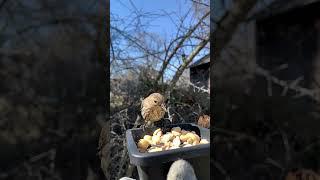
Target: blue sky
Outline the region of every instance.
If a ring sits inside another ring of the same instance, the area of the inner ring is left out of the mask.
[[[184,16],[189,10],[190,12],[185,21],[185,25],[188,26],[194,24],[193,19],[192,11],[190,11],[192,4],[190,0],[143,0],[110,0],[110,10],[111,14],[122,18],[129,19],[132,15],[133,10],[150,13],[151,14],[164,14],[166,13],[171,15],[170,17],[166,15],[164,16],[151,16],[147,18],[142,18],[144,24],[148,24],[147,29],[148,32],[153,33],[157,35],[161,38],[169,40],[176,37],[177,27],[176,25],[179,24],[179,17]],[[175,66],[179,66],[179,59],[172,59]],[[184,52],[187,54],[191,52],[191,48],[184,48]],[[173,75],[169,70],[166,75],[169,77]],[[194,62],[195,61],[202,56],[195,58]],[[134,52],[131,53],[134,54]]]
[[[173,13],[182,14],[186,13],[191,4],[189,0],[134,0],[130,1],[133,2],[137,9],[140,10],[144,12],[159,13],[163,13],[163,10],[169,13]],[[159,18],[152,20],[149,30],[156,33],[163,35],[161,36],[166,36],[171,34],[171,33],[176,31],[176,28],[172,21],[169,17],[161,17],[163,18]],[[127,16],[130,14],[130,10],[133,9],[131,4],[129,0],[111,0],[110,3],[110,12],[121,16]]]

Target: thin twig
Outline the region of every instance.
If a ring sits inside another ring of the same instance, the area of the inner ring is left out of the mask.
[[[284,171],[284,167],[278,162],[268,157],[265,161],[267,162],[265,163],[268,163],[280,169],[282,170],[280,171]]]
[[[233,136],[235,136],[239,138],[245,138],[249,139],[254,142],[257,142],[257,139],[255,137],[248,135],[246,135],[246,134],[233,131],[226,130],[221,128],[216,128],[216,126],[213,130],[214,132],[218,132],[223,134],[227,134]]]
[[[197,91],[202,92],[210,94],[210,90],[205,88],[204,86],[200,87],[197,86],[189,81],[186,82],[193,87],[193,88],[199,90]]]
[[[281,80],[273,76],[266,70],[258,66],[256,66],[255,69],[255,73],[258,75],[260,75],[266,78],[266,79],[270,79],[272,82],[285,88],[293,90],[298,93],[299,97],[303,96],[307,96],[315,100],[316,101],[318,101],[318,99],[314,90],[307,89],[296,85],[300,80],[298,77],[298,80],[294,81],[296,83],[292,84],[288,83],[287,81]],[[296,86],[293,86],[294,85]]]
[[[168,114],[168,118],[172,123],[173,121],[173,120],[172,116],[170,112],[170,108],[172,107],[168,106],[167,110]]]
[[[231,180],[231,177],[230,176],[220,163],[216,161],[213,161],[213,165],[224,175],[226,176],[226,180]]]
[[[281,131],[281,134],[283,142],[285,149],[285,155],[286,167],[288,167],[291,161],[291,151],[287,135],[285,132]]]

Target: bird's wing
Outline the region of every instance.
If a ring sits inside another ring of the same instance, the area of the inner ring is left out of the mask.
[[[141,110],[141,114],[144,120],[144,121],[148,121],[149,120],[150,108],[146,108],[144,106]]]

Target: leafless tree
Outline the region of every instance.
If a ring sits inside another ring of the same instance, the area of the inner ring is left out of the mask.
[[[158,14],[138,11],[136,7],[132,3],[132,15],[130,19],[123,20],[115,15],[112,15],[111,22],[112,36],[111,52],[112,56],[111,60],[111,64],[115,71],[112,72],[116,75],[119,70],[128,69],[135,69],[137,61],[149,63],[151,62],[155,63],[150,66],[157,70],[156,66],[161,66],[154,81],[158,83],[160,79],[164,79],[166,72],[170,69],[174,71],[174,74],[169,82],[169,92],[175,86],[177,81],[183,72],[199,53],[205,49],[208,51],[209,33],[209,9],[208,5],[201,1],[192,1],[191,5],[192,5],[186,13],[181,15],[174,13],[170,13],[163,10]],[[156,18],[159,17],[169,17],[178,29],[172,38],[160,38],[148,32],[148,23],[140,24],[150,18]],[[181,55],[187,51],[189,47],[187,58],[182,60]],[[119,22],[127,24],[121,28],[116,26]],[[120,45],[119,43],[120,39],[125,41],[127,43]],[[141,54],[133,56],[131,52],[137,52],[133,54]],[[193,14],[192,20],[188,19]]]
[[[36,178],[41,179],[60,179],[65,175],[79,179],[85,177],[96,165],[90,164],[88,159],[96,158],[95,152],[85,153],[86,157],[77,157],[81,152],[80,148],[67,148],[62,154],[59,149],[72,144],[78,146],[92,146],[92,150],[95,151],[96,143],[89,143],[89,141],[96,141],[100,130],[95,117],[106,113],[105,106],[105,95],[106,80],[105,67],[107,40],[106,13],[106,1],[81,1],[77,0],[67,1],[47,1],[43,0],[27,1],[14,1],[2,0],[0,4],[0,73],[1,85],[0,100],[1,104],[0,123],[0,144],[2,144],[1,165],[0,179]],[[68,169],[69,173],[61,172],[59,162],[61,158],[65,158],[65,163],[79,164]],[[93,133],[82,138],[84,128]],[[68,152],[73,152],[71,156]],[[1,168],[6,165],[6,169]],[[88,121],[83,119],[92,119]]]

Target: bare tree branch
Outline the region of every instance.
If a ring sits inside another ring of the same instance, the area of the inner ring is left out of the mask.
[[[171,92],[179,78],[182,74],[183,72],[188,66],[192,61],[197,54],[202,50],[209,41],[209,37],[207,37],[207,38],[199,43],[199,44],[191,53],[186,59],[180,66],[173,77],[171,81],[167,90],[169,92]]]
[[[256,66],[255,69],[255,73],[258,75],[265,77],[266,79],[270,79],[270,81],[287,89],[293,90],[299,94],[299,96],[307,96],[317,101],[318,101],[316,94],[317,93],[313,90],[308,89],[298,86],[297,85],[298,80],[294,81],[292,82],[294,83],[288,83],[287,81],[281,80],[273,76],[266,70],[258,66]]]
[[[211,12],[207,12],[199,21],[197,24],[190,29],[189,30],[186,34],[178,43],[174,49],[170,54],[167,59],[164,60],[160,71],[156,79],[156,82],[158,82],[163,75],[163,74],[171,60],[177,52],[181,47],[187,38],[189,38],[192,34],[198,27],[202,22],[210,13]],[[169,49],[168,50],[169,52]]]
[[[209,5],[200,1],[192,0],[191,0],[192,2],[197,4],[202,5],[206,7],[209,7]]]
[[[234,1],[234,3],[231,9],[223,16],[219,22],[215,23],[215,28],[212,33],[213,34],[214,42],[214,51],[215,57],[219,57],[220,54],[222,50],[230,40],[238,25],[245,20],[246,17],[249,12],[255,5],[257,1],[258,0],[236,0],[238,1]],[[210,23],[214,23],[213,19]]]

